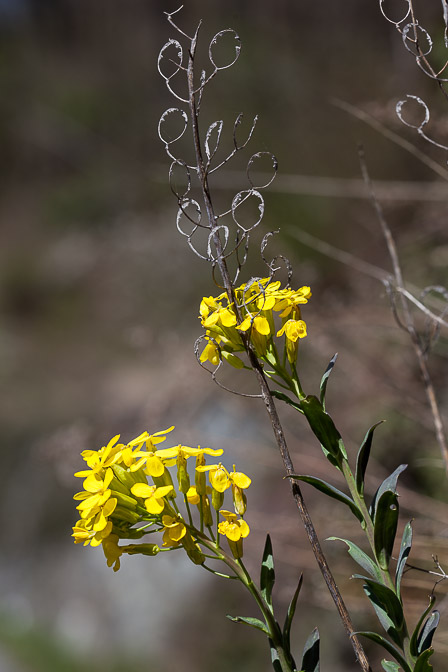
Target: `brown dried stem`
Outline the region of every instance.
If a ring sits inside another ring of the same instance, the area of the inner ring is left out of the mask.
[[[363,148],[359,147],[359,157],[362,174],[370,195],[387,247],[392,264],[394,280],[394,291],[398,292],[404,322],[398,318],[398,324],[409,334],[419,366],[426,394],[431,411],[437,440],[445,466],[445,469],[448,475],[448,448],[440,412],[433,384],[429,372],[424,351],[415,323],[413,316],[408,304],[404,287],[403,277],[396,244],[386,220],[383,210],[376,196],[370,176],[368,171]]]
[[[298,484],[290,478],[294,471],[293,464],[276,407],[262,368],[247,339],[245,343],[249,360],[258,382],[263,400],[270,418],[278,448],[280,452],[286,473],[290,481],[292,493],[298,509],[315,557],[353,647],[357,659],[363,670],[367,672],[371,670],[367,657],[354,629],[350,616],[321,548],[319,540]],[[196,94],[194,86],[194,62],[199,26],[192,40],[189,52],[187,72],[190,116],[192,127],[198,174],[209,225],[216,250],[216,259],[229,300],[233,306],[240,323],[241,317],[238,306],[235,300],[233,285],[223,253],[223,248],[216,222],[213,205],[208,184],[207,173],[203,158],[199,132]]]

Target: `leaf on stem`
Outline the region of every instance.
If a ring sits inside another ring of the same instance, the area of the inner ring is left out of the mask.
[[[435,596],[431,595],[428,607],[424,611],[421,616],[417,624],[411,637],[410,644],[410,651],[413,656],[417,656],[419,654],[418,645],[418,640],[421,627],[424,620],[427,616],[433,607],[436,600]]]
[[[346,451],[341,436],[329,414],[325,412],[321,403],[317,397],[313,395],[309,395],[301,401],[301,407],[306,417],[313,432],[320,442],[326,456],[331,455],[338,465],[343,458],[347,459]]]
[[[365,577],[355,575],[355,578],[362,578],[365,582],[363,586],[364,590],[372,605],[383,628],[396,644],[402,647],[402,630],[404,617],[402,605],[393,591],[386,586],[372,579]]]
[[[348,552],[351,557],[366,571],[376,580],[380,582],[382,577],[380,570],[371,558],[354,543],[345,539],[337,537],[330,537],[326,540],[339,540],[348,545]]]
[[[397,494],[387,489],[378,499],[374,524],[374,544],[376,557],[381,568],[384,570],[388,569],[396,534],[399,514],[398,498]]]
[[[325,494],[347,505],[362,524],[364,520],[362,512],[358,508],[353,500],[347,495],[328,483],[316,477],[305,475],[292,474],[288,477],[306,482]]]
[[[298,585],[296,589],[289,605],[282,633],[284,645],[286,651],[290,656],[290,631],[296,608],[298,597],[302,586],[303,578],[303,574],[301,574],[299,580]]]
[[[358,452],[357,459],[355,481],[357,490],[360,495],[363,495],[364,489],[364,479],[367,466],[370,455],[370,452],[372,444],[374,430],[385,421],[379,421],[370,428],[366,434]]]
[[[263,598],[270,607],[272,612],[272,591],[275,581],[275,573],[271,539],[269,534],[267,534],[263,555],[260,578],[260,587]]]
[[[420,654],[430,648],[435,631],[438,626],[440,618],[440,613],[435,609],[428,618],[418,637],[417,642],[417,650],[419,654]]]
[[[275,398],[285,402],[286,403],[291,406],[296,410],[303,414],[303,411],[300,406],[300,403],[294,401],[289,397],[285,394],[279,391],[275,390],[271,390],[271,395]]]
[[[429,659],[435,651],[430,648],[421,653],[421,654],[417,660],[414,668],[414,672],[431,672],[434,670],[430,662],[429,664]]]
[[[338,354],[339,353],[335,353],[335,354],[330,361],[325,372],[322,377],[320,385],[320,402],[325,410],[325,399],[327,384],[331,373],[335,365]]]
[[[256,618],[250,617],[239,617],[241,616],[234,617],[227,615],[228,619],[236,623],[244,623],[261,631],[265,634],[269,636],[269,631],[265,623],[260,620]]]
[[[377,490],[372,500],[370,508],[370,512],[373,522],[375,519],[377,504],[382,494],[388,490],[396,494],[396,487],[398,478],[401,473],[407,468],[407,464],[402,464],[388,477],[383,481]]]
[[[320,661],[320,638],[318,629],[316,627],[310,635],[307,640],[304,647],[301,666],[301,672],[319,672],[320,666],[319,659]]]
[[[277,649],[271,639],[269,639],[269,642],[271,654],[271,661],[273,668],[274,672],[283,672],[281,661],[280,661]]]
[[[385,649],[396,659],[403,669],[404,672],[413,672],[404,657],[401,653],[392,643],[387,640],[382,636],[376,633],[367,631],[360,631],[353,634],[357,635],[361,635],[371,640],[380,645]]]
[[[380,662],[383,668],[386,672],[399,672],[400,667],[398,663],[392,661],[388,661],[384,659]]]
[[[411,522],[408,522],[405,527],[403,533],[398,560],[397,562],[396,571],[395,583],[396,587],[396,592],[399,598],[401,598],[401,581],[406,562],[410,552],[412,543],[412,529]]]

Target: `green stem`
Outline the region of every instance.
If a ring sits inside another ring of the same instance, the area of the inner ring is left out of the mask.
[[[365,524],[365,532],[374,557],[376,557],[375,551],[374,534],[374,525],[363,496],[358,492],[353,474],[348,461],[344,458],[342,461],[342,472],[344,476],[352,497],[355,503],[360,510],[364,518]],[[416,658],[410,653],[410,638],[405,618],[403,616],[403,640],[402,649],[406,660],[413,670]],[[381,572],[383,584],[392,590],[396,595],[395,583],[388,569],[384,569],[377,563],[378,568]]]
[[[215,543],[202,534],[198,535],[196,530],[196,536],[199,542],[215,554],[216,558],[224,562],[234,573],[236,578],[238,578],[249,591],[255,600],[265,620],[266,625],[269,631],[269,637],[277,652],[282,672],[294,672],[292,662],[288,661],[286,653],[283,647],[282,633],[270,607],[264,599],[259,589],[253,581],[248,572],[241,559],[236,560],[225,552],[222,548],[217,548]]]

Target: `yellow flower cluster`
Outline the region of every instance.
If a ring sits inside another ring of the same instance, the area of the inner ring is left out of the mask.
[[[246,510],[246,498],[243,491],[251,482],[247,476],[235,470],[229,473],[221,464],[205,465],[206,456],[220,456],[224,451],[207,448],[195,448],[179,445],[163,449],[158,446],[174,428],[151,434],[145,432],[125,444],[119,442],[120,436],[116,436],[98,451],[86,450],[81,454],[89,468],[78,472],[74,475],[83,478],[83,490],[74,496],[80,518],[73,528],[74,543],[95,546],[102,545],[108,563],[116,572],[120,566],[120,558],[123,553],[154,555],[163,550],[168,550],[182,546],[192,561],[201,565],[205,559],[199,545],[205,528],[211,529],[213,523],[211,507],[218,513],[223,503],[225,490],[231,487],[236,515],[243,516]],[[158,531],[163,532],[162,545],[142,543],[119,546],[119,539],[139,539],[146,534]],[[238,542],[250,532],[246,522],[240,520],[241,533],[237,539],[234,531],[220,523],[218,531],[227,536],[230,544]],[[176,466],[178,490],[184,496],[188,517],[182,517],[175,500],[177,495],[169,467]],[[191,485],[186,461],[192,456],[196,459],[195,484]],[[200,518],[200,531],[195,527],[189,505],[197,505]],[[240,542],[238,548],[231,547],[237,558],[242,556],[242,548]],[[208,470],[210,486],[206,485],[205,474]],[[225,517],[229,512],[223,511]]]
[[[226,292],[216,297],[203,297],[200,307],[201,324],[205,329],[207,343],[200,357],[201,362],[208,361],[216,367],[221,357],[237,368],[243,368],[245,363],[234,353],[244,351],[243,333],[247,335],[258,357],[273,364],[279,359],[273,337],[285,336],[285,350],[289,363],[296,364],[299,339],[306,337],[306,324],[301,318],[300,305],[307,303],[311,295],[310,287],[304,286],[297,290],[282,288],[279,281],[272,282],[270,278],[264,278],[246,283],[235,289],[235,301],[242,319],[239,323],[234,304],[230,304]],[[281,328],[277,329],[274,322],[275,312],[281,319]]]

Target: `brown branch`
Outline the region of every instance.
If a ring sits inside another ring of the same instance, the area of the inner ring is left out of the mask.
[[[239,323],[241,319],[239,308],[235,300],[233,285],[223,253],[223,248],[210,194],[206,169],[203,158],[200,140],[196,98],[194,86],[194,62],[199,26],[191,42],[187,72],[189,95],[189,106],[198,174],[203,198],[209,224],[216,250],[216,262],[219,268],[229,301],[233,305]],[[292,493],[301,517],[308,538],[318,565],[333,599],[344,626],[349,637],[357,659],[364,672],[370,672],[371,668],[361,643],[357,637],[348,611],[321,548],[317,534],[308,511],[302,494],[297,482],[290,480]],[[288,478],[294,473],[294,468],[279,417],[261,365],[246,338],[245,344],[250,363],[259,383],[262,397],[269,415],[277,444]]]
[[[359,157],[362,174],[370,194],[373,205],[384,236],[392,264],[395,284],[399,294],[401,306],[404,318],[404,327],[409,335],[416,355],[430,408],[432,414],[436,437],[446,469],[448,475],[448,447],[445,435],[441,416],[434,389],[427,365],[425,355],[404,291],[404,283],[397,248],[389,226],[386,220],[381,206],[376,196],[368,171],[363,148],[359,147]]]

